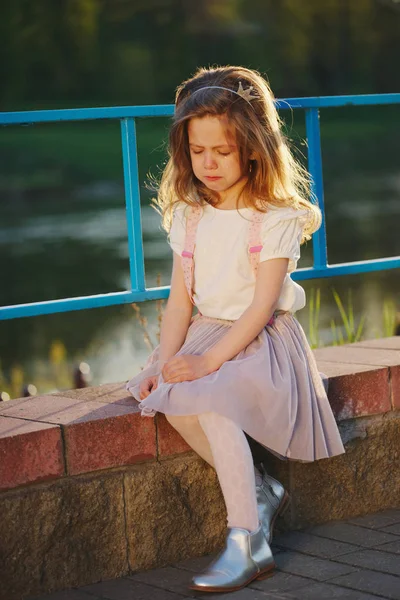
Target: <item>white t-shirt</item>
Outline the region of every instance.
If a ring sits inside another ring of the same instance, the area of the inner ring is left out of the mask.
[[[251,208],[227,210],[217,209],[208,204],[203,207],[203,213],[197,227],[196,242],[194,253],[194,272],[193,299],[200,312],[206,316],[229,320],[237,320],[253,301],[256,280],[251,265],[248,251],[249,237],[248,230],[251,220]],[[260,262],[274,258],[289,258],[288,273],[285,278],[276,308],[294,313],[305,306],[305,293],[302,287],[292,280],[289,274],[295,270],[300,256],[300,244],[303,228],[307,218],[308,210],[298,210],[271,206],[270,210],[265,214],[261,229],[261,239],[263,246],[260,256]],[[185,203],[179,203],[175,208],[169,238],[170,247],[180,255],[184,249],[186,226],[186,210],[190,209]]]

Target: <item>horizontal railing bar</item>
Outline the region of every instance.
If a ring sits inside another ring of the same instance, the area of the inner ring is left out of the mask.
[[[170,286],[169,287],[152,288],[141,291],[127,291],[72,298],[38,302],[0,307],[0,320],[5,320],[14,318],[36,316],[78,310],[104,307],[148,300],[157,300],[163,298],[167,298],[169,294]]]
[[[293,279],[298,281],[312,279],[324,278],[336,276],[365,273],[400,268],[400,257],[395,257],[371,260],[367,261],[358,261],[346,263],[341,263],[333,265],[328,265],[324,268],[317,268],[313,267],[296,270],[291,276]]]
[[[111,119],[172,116],[174,112],[174,104],[164,105],[123,106],[115,107],[104,107],[69,109],[4,112],[0,113],[0,125],[26,124],[54,122]],[[400,104],[400,93],[391,93],[387,94],[377,94],[334,96],[276,99],[276,104],[279,109],[343,107],[347,106]]]
[[[26,111],[0,113],[0,125],[23,124],[27,124],[70,121],[101,120],[143,117],[153,117],[172,116],[174,112],[174,105],[155,105],[153,106],[146,105],[142,106],[99,107],[93,108],[69,109]]]
[[[0,307],[0,320],[22,317],[36,316],[83,309],[96,308],[142,301],[163,299],[169,297],[170,285],[157,288],[149,288],[142,291],[128,291],[67,299],[56,300]],[[400,268],[400,256],[391,258],[338,264],[321,269],[312,267],[297,270],[291,277],[295,280],[315,279],[334,276],[354,274]]]
[[[334,107],[357,106],[387,105],[400,103],[400,93],[389,93],[387,94],[376,94],[354,95],[331,96],[315,97],[308,97],[281,99],[277,99],[278,108],[323,108]]]

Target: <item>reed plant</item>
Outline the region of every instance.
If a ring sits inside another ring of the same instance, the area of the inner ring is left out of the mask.
[[[355,322],[354,311],[352,296],[352,291],[350,288],[347,293],[347,307],[346,309],[337,291],[332,287],[332,293],[337,307],[339,311],[346,337],[346,339],[342,333],[342,329],[337,326],[335,319],[331,319],[332,345],[341,345],[347,343],[352,343],[360,341],[364,329],[366,318],[366,314],[362,313],[357,326]]]

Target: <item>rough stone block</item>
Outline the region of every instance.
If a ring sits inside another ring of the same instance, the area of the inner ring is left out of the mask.
[[[127,530],[129,549],[129,563],[132,571],[164,566],[190,557],[213,552],[222,547],[226,531],[226,510],[215,471],[200,458],[187,456],[144,465],[139,465],[125,474],[125,496],[127,515]]]
[[[107,475],[103,474],[97,479],[93,477],[63,479],[49,485],[8,492],[0,496],[0,550],[1,578],[0,599],[5,600],[18,600],[27,596],[82,585],[103,579],[120,577],[128,572],[124,514],[123,483],[121,474],[114,473]]]
[[[9,417],[0,416],[0,489],[9,489],[21,485],[58,477],[64,475],[64,462],[60,428],[57,426]]]
[[[192,451],[192,449],[185,441],[182,437],[168,422],[164,414],[159,412],[156,417],[158,456],[160,459],[176,454]]]
[[[387,368],[375,368],[364,365],[327,362],[319,360],[318,365],[319,369],[329,376],[329,386],[328,397],[333,411],[338,421],[363,416],[383,413],[391,410],[390,392]]]
[[[295,461],[284,462],[272,456],[268,458],[267,466],[270,473],[284,483],[291,496],[291,505],[284,518],[283,528],[300,528],[312,524],[325,523],[332,520],[340,520],[377,512],[385,509],[398,507],[400,495],[400,450],[398,441],[400,436],[400,419],[382,419],[365,427],[365,439],[357,438],[346,444],[346,451],[343,455],[310,463],[303,463]]]
[[[390,368],[391,381],[392,391],[392,404],[394,410],[400,410],[400,366],[394,366]]]

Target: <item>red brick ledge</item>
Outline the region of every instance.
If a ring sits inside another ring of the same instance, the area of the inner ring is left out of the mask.
[[[191,449],[160,413],[154,418],[141,418],[137,402],[125,391],[124,384],[116,383],[95,387],[0,403],[0,491],[65,476],[131,465],[139,462],[159,460]],[[400,409],[400,336],[337,347],[322,348],[314,351],[320,371],[329,377],[329,400],[338,421],[364,416],[377,415]]]

